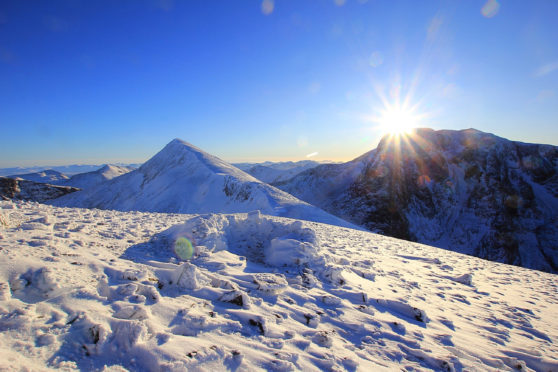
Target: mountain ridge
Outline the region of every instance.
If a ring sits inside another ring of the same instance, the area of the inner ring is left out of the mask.
[[[474,129],[458,131],[421,128],[415,130],[410,136],[382,138],[377,148],[347,163],[330,167],[322,166],[303,172],[289,180],[274,185],[333,214],[373,231],[403,239],[411,240],[493,260],[553,272],[558,270],[558,238],[558,158],[558,148],[551,145],[528,144],[513,141]]]

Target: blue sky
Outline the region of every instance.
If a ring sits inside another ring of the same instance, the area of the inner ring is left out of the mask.
[[[375,147],[382,133],[376,121],[387,104],[406,99],[420,117],[419,126],[440,129],[463,129],[472,127],[514,140],[558,144],[558,1],[373,1],[354,0],[198,1],[103,1],[55,0],[51,1],[3,1],[0,6],[0,167],[16,166],[145,161],[176,136],[229,161],[295,160],[316,153],[311,159],[349,160]]]

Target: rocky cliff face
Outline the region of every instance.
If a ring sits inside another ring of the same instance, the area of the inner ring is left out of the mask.
[[[42,183],[18,179],[4,177],[0,177],[0,199],[7,200],[11,199],[43,202],[48,200],[57,198],[62,196],[79,190],[78,188],[63,186],[58,186]]]
[[[321,177],[318,166],[307,182],[329,188],[325,194],[333,197],[312,201],[325,210],[379,233],[432,245],[496,261],[558,273],[558,148],[554,146],[515,142],[472,129],[461,131],[435,131],[428,129],[418,129],[413,134],[399,138],[385,137],[374,151],[361,161],[360,172],[344,182],[337,188],[324,181],[328,176]],[[304,173],[279,186],[305,201],[304,195],[297,195],[301,179],[309,177]],[[344,173],[341,167],[335,174]],[[354,161],[347,164],[354,168]]]

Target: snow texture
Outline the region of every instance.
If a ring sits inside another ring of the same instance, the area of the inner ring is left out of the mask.
[[[362,371],[424,370],[447,371],[558,371],[558,282],[555,275],[492,262],[441,249],[341,227],[252,213],[191,215],[62,208],[21,201],[0,201],[0,354],[3,370],[174,371],[194,370],[281,371],[301,370]],[[186,262],[174,254],[174,241],[179,238],[189,239],[195,247],[195,255]]]

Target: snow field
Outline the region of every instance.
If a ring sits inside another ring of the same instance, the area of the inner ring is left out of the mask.
[[[0,230],[0,355],[7,370],[29,369],[178,371],[183,370],[364,370],[526,370],[547,371],[558,370],[557,276],[488,261],[356,230],[253,213],[228,215],[186,215],[57,208],[34,203],[0,202],[1,225]],[[180,236],[190,240],[196,250],[191,261],[181,261],[174,251],[174,243]]]

